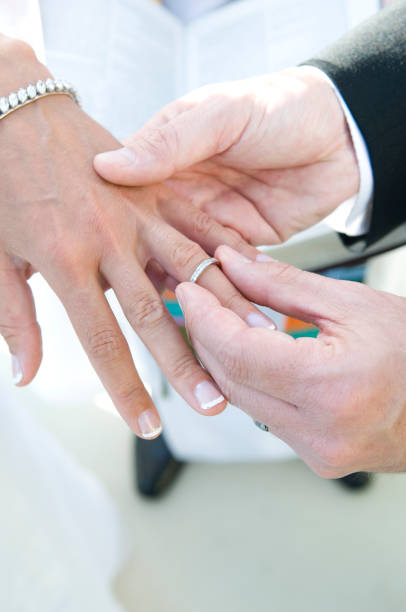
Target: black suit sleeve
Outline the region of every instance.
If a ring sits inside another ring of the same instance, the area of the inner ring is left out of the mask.
[[[366,247],[406,221],[406,1],[401,1],[382,11],[350,32],[334,44],[304,64],[317,66],[330,77],[339,89],[362,133],[369,152],[374,178],[374,203],[370,229],[363,241]],[[351,239],[343,238],[347,244],[351,244]]]

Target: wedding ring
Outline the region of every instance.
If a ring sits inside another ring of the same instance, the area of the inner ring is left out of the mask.
[[[260,429],[265,432],[269,432],[270,431],[268,426],[256,420],[254,420],[254,424]]]
[[[196,283],[201,274],[211,265],[214,264],[219,264],[219,261],[215,258],[208,258],[204,260],[196,267],[189,280],[189,282]]]

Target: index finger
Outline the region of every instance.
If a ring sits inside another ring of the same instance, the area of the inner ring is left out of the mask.
[[[187,283],[183,283],[177,287],[176,292],[185,314],[187,329],[192,342],[198,352],[201,345],[222,368],[224,378],[240,385],[245,385],[299,407],[306,402],[311,388],[309,384],[317,369],[318,357],[318,340],[311,338],[303,338],[296,340],[287,334],[268,328],[251,328],[234,313],[223,307],[215,297],[200,287]]]

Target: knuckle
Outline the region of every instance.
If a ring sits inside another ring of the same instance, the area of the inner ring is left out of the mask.
[[[230,291],[230,293],[223,298],[222,301],[222,305],[226,308],[233,311],[237,312],[239,307],[243,303],[244,299],[238,291]]]
[[[193,216],[192,225],[192,231],[200,237],[204,237],[210,234],[215,227],[215,223],[206,213],[202,211],[196,210]]]
[[[295,281],[302,272],[298,269],[284,262],[278,262],[272,265],[272,276],[281,280],[287,283],[291,283]]]
[[[47,252],[47,256],[48,262],[58,275],[63,275],[64,283],[77,287],[81,286],[86,287],[88,282],[84,278],[84,266],[83,262],[86,261],[86,257],[81,257],[79,250],[75,248],[65,240],[55,238],[48,243]]]
[[[244,249],[245,251],[247,247],[247,242],[252,242],[248,239],[246,240],[243,238],[238,234],[230,231],[229,234],[228,245],[236,251],[240,253],[244,253]]]
[[[22,335],[28,333],[37,334],[39,330],[39,326],[37,321],[28,321],[22,316],[11,311],[7,316],[7,323],[0,323],[0,334],[7,343],[11,343]]]
[[[143,146],[153,155],[154,159],[163,160],[170,164],[170,161],[173,157],[174,153],[178,150],[179,140],[177,132],[170,122],[168,122],[162,127],[152,128],[145,137]]]
[[[356,458],[353,445],[352,445],[346,440],[330,440],[320,445],[317,453],[323,469],[326,473],[331,473],[331,478],[338,477],[339,474],[344,474],[353,471],[351,467],[354,463]]]
[[[65,286],[74,288],[79,293],[85,296],[89,296],[89,287],[91,286],[90,279],[91,275],[94,280],[94,273],[93,268],[89,268],[85,267],[84,261],[71,261],[71,263],[62,269],[63,274],[61,277]],[[86,265],[90,264],[86,261]]]
[[[193,358],[189,355],[182,355],[174,360],[169,367],[169,374],[174,380],[187,379],[193,376],[196,372],[197,365]]]
[[[273,226],[274,230],[272,239],[274,244],[282,244],[292,237],[296,232],[294,228],[287,226],[283,224],[277,226],[275,225]]]
[[[166,317],[166,310],[162,301],[158,296],[148,292],[139,292],[136,299],[128,312],[128,317],[130,321],[136,328],[140,330],[153,328],[161,324]]]
[[[89,336],[88,341],[88,348],[90,356],[95,360],[105,362],[115,360],[121,356],[123,348],[123,339],[115,329],[108,327],[103,327],[93,331]]]
[[[143,388],[139,383],[137,384],[132,381],[125,385],[120,387],[114,391],[114,397],[116,402],[121,405],[134,405],[138,400]]]
[[[176,269],[183,270],[188,273],[204,258],[204,254],[198,245],[190,241],[185,240],[174,246],[172,253],[172,261]]]
[[[0,324],[0,333],[1,335],[7,343],[9,343],[16,339],[19,335],[19,328],[18,324],[14,323],[10,323],[8,324]]]
[[[315,474],[321,478],[326,479],[335,479],[339,478],[347,473],[325,465],[320,463],[319,464],[310,466],[312,470]]]
[[[71,250],[68,246],[66,240],[61,236],[54,230],[51,235],[47,237],[46,248],[45,252],[48,259],[62,268],[69,268],[70,261],[71,257]]]

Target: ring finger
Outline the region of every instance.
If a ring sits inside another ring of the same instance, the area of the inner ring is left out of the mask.
[[[183,337],[181,332],[167,310],[162,300],[136,259],[132,257],[122,257],[118,260],[113,257],[102,263],[101,271],[112,286],[130,324],[150,351],[171,384],[193,408],[202,414],[209,415],[219,414],[225,408],[227,402],[207,372],[201,368]]]
[[[167,274],[180,282],[189,280],[199,264],[208,258],[208,254],[197,244],[184,236],[174,228],[165,224],[160,227],[165,237],[156,236],[155,240],[151,241],[151,256],[158,261]],[[275,328],[275,324],[240,293],[217,266],[213,265],[206,268],[198,279],[199,285],[209,290],[218,298],[222,305],[232,310],[237,314],[251,327],[268,327]]]

